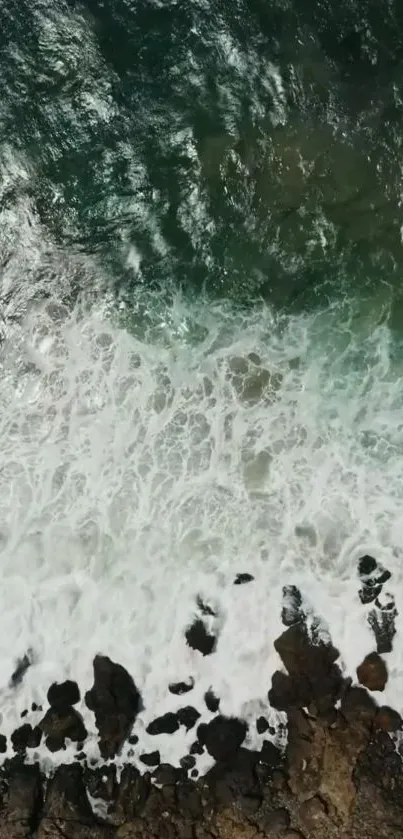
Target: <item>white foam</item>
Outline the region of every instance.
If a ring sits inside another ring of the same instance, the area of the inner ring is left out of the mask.
[[[268,308],[241,316],[229,307],[189,306],[177,299],[170,312],[156,301],[145,341],[144,322],[132,314],[129,331],[104,308],[69,312],[52,302],[31,309],[20,325],[13,324],[1,352],[0,493],[1,546],[0,639],[1,732],[9,735],[19,723],[19,714],[33,702],[43,703],[50,682],[68,677],[78,680],[83,692],[92,685],[92,656],[101,651],[128,668],[142,694],[145,708],[134,727],[141,740],[135,754],[160,748],[162,759],[177,762],[194,738],[194,731],[156,738],[146,734],[145,728],[155,716],[192,703],[209,720],[202,696],[211,685],[221,700],[221,711],[254,720],[267,711],[272,672],[280,665],[272,643],[281,631],[281,588],[288,582],[298,586],[340,650],[345,671],[350,675],[375,642],[366,621],[367,610],[358,600],[357,558],[366,551],[377,557],[394,574],[387,588],[394,593],[399,613],[393,653],[387,656],[390,678],[382,699],[402,710],[402,486],[401,365],[391,360],[391,336],[386,326],[374,328],[368,315],[357,319],[348,307],[315,315],[276,319]],[[216,606],[219,617],[211,622],[219,637],[216,653],[205,658],[185,645],[184,632],[195,614],[197,594]],[[242,397],[237,375],[249,353],[257,353],[273,379],[259,399],[259,366],[251,374],[247,400]],[[17,690],[7,687],[16,662],[30,648],[35,659]],[[167,684],[193,676],[196,688],[184,698],[170,695]],[[254,575],[255,582],[234,587],[234,575],[244,570]],[[87,710],[85,717],[97,753],[93,716]],[[250,745],[259,743],[251,725]]]

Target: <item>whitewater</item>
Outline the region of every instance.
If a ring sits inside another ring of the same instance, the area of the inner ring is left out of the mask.
[[[92,660],[98,652],[111,657],[131,673],[144,703],[132,732],[140,739],[134,753],[127,742],[116,762],[138,761],[138,755],[159,748],[162,761],[177,765],[195,738],[194,731],[152,737],[145,730],[154,718],[184,704],[167,690],[170,683],[195,681],[187,700],[201,713],[200,723],[212,719],[203,699],[210,687],[220,699],[220,712],[250,722],[247,746],[257,748],[256,716],[264,715],[276,729],[275,742],[284,740],[283,715],[270,709],[267,696],[273,672],[282,666],[272,644],[282,631],[283,587],[299,588],[308,622],[319,622],[321,637],[337,646],[344,674],[355,678],[357,665],[377,645],[359,594],[358,559],[368,553],[392,574],[382,593],[383,603],[394,602],[396,611],[393,650],[385,655],[389,676],[385,691],[374,697],[403,713],[403,349],[398,297],[380,269],[376,285],[334,283],[333,290],[304,307],[278,307],[263,293],[246,305],[234,295],[210,295],[208,289],[147,283],[147,266],[176,279],[174,252],[158,216],[171,210],[160,170],[148,171],[140,154],[158,138],[158,154],[179,155],[177,222],[184,242],[189,242],[210,274],[237,286],[237,233],[225,243],[225,265],[217,265],[217,228],[203,182],[207,169],[227,170],[229,200],[240,230],[278,254],[285,243],[272,236],[263,185],[250,189],[258,140],[247,163],[233,150],[245,90],[253,117],[281,127],[291,116],[280,69],[271,60],[257,62],[252,48],[242,51],[222,18],[216,35],[204,33],[205,4],[194,2],[194,39],[209,49],[221,68],[217,85],[226,138],[217,134],[205,147],[175,109],[155,103],[146,82],[136,114],[113,98],[120,63],[102,60],[96,42],[98,22],[90,14],[40,2],[31,11],[36,53],[27,67],[25,35],[10,46],[5,76],[10,88],[1,116],[5,126],[14,121],[14,79],[39,82],[41,120],[22,143],[5,138],[1,145],[0,216],[1,271],[0,328],[0,732],[9,738],[23,719],[36,725],[50,684],[69,678],[78,682],[83,697],[93,682]],[[190,50],[170,69],[175,95],[206,100],[208,91],[202,59]],[[218,642],[208,657],[186,645],[185,633],[197,615],[200,600],[213,612],[205,620]],[[319,210],[309,231],[308,253],[326,254],[335,238],[334,227]],[[95,721],[83,700],[78,707],[90,736],[84,747],[88,758],[99,759]],[[254,289],[262,266],[249,265],[247,254],[239,275]],[[44,748],[27,752],[49,769],[62,758]],[[12,674],[26,655],[31,663],[19,685],[11,685]],[[311,164],[300,158],[288,177],[291,199],[296,167],[304,178]],[[111,282],[111,270],[119,258],[126,288]],[[328,124],[342,133],[345,114],[332,111]],[[309,122],[302,148],[309,148],[316,130]],[[199,755],[196,768],[205,772],[212,759]],[[254,577],[245,585],[233,585],[238,573]],[[294,259],[293,277],[305,262],[300,252]],[[62,755],[63,762],[75,760],[73,744]],[[121,165],[128,178],[117,185]]]

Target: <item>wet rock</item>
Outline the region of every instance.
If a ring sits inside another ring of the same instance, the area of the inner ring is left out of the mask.
[[[302,611],[302,598],[300,590],[294,585],[285,585],[282,590],[283,598],[283,603],[281,615],[282,623],[288,627],[303,620],[304,615]]]
[[[11,736],[11,740],[14,750],[19,753],[24,753],[27,748],[36,748],[40,745],[42,734],[41,728],[37,727],[33,728],[33,726],[27,723],[16,729]]]
[[[0,839],[29,839],[35,831],[42,804],[42,793],[40,773],[37,765],[27,766],[12,762],[9,766],[7,787],[4,791],[0,816]]]
[[[299,623],[291,626],[273,643],[287,670],[291,680],[290,682],[276,674],[273,678],[272,687],[269,697],[271,704],[277,699],[282,698],[283,703],[287,702],[286,707],[298,706],[305,707],[315,703],[318,713],[323,713],[334,706],[335,702],[339,697],[343,682],[340,671],[335,662],[339,655],[338,651],[329,643],[325,643],[319,639],[312,640],[309,636],[304,623]]]
[[[189,751],[191,755],[197,754],[201,756],[204,752],[204,747],[197,741],[190,746],[190,750]]]
[[[200,792],[192,782],[186,780],[177,787],[177,803],[178,811],[187,818],[188,818],[194,823],[203,817],[203,807]],[[193,774],[194,770],[192,770],[192,776]],[[196,769],[196,776],[198,774]]]
[[[353,686],[348,689],[342,699],[340,709],[342,714],[348,722],[352,723],[358,720],[366,722],[369,724],[373,721],[376,711],[376,706],[372,698],[364,688]]]
[[[21,712],[20,716],[21,718],[25,718],[28,714],[28,710],[26,708],[25,710]]]
[[[382,706],[377,710],[374,721],[374,727],[389,732],[395,732],[402,729],[403,725],[402,719],[399,713],[398,713],[388,706]]]
[[[214,652],[216,645],[216,637],[208,632],[202,620],[196,619],[192,625],[187,629],[185,635],[188,646],[202,653],[203,656],[207,656]]]
[[[265,733],[269,728],[269,724],[267,720],[262,716],[261,716],[257,719],[256,724],[256,728],[258,733],[261,734]]]
[[[396,627],[395,623],[397,614],[393,598],[383,607],[377,597],[375,603],[376,608],[371,610],[368,615],[368,622],[374,634],[378,653],[382,654],[391,652],[393,647],[393,639],[396,633]]]
[[[114,832],[112,827],[99,823],[92,812],[86,793],[84,785],[82,768],[76,764],[66,766],[61,766],[57,768],[54,776],[50,779],[48,784],[42,818],[38,830],[37,839],[52,839],[57,836],[62,836],[66,839],[112,839]]]
[[[381,593],[383,584],[391,578],[391,573],[378,564],[376,560],[371,555],[365,555],[358,560],[358,573],[362,583],[362,587],[359,592],[359,596],[363,604],[367,604],[373,602]]]
[[[254,577],[251,574],[247,573],[238,573],[234,581],[234,585],[241,585],[254,581]]]
[[[265,765],[270,768],[270,773],[277,768],[281,767],[283,760],[280,750],[270,741],[264,741],[261,750],[259,754],[259,761]]]
[[[113,801],[116,795],[117,788],[116,767],[110,764],[93,769],[88,767],[84,769],[83,779],[85,787],[90,795],[96,799],[101,799],[105,801]]]
[[[185,771],[189,771],[195,767],[196,763],[196,759],[191,755],[187,755],[180,759],[180,765]]]
[[[6,753],[7,749],[7,739],[4,735],[0,735],[0,754],[2,754]]]
[[[192,677],[188,683],[185,682],[173,683],[169,685],[169,690],[172,694],[177,695],[182,695],[192,690],[194,686],[194,680]]]
[[[272,685],[268,697],[271,707],[280,710],[286,711],[292,708],[298,708],[304,706],[304,697],[299,693],[298,681],[296,684],[290,676],[279,671],[275,671],[272,677]]]
[[[22,681],[24,677],[26,672],[33,662],[33,654],[30,649],[22,658],[17,660],[17,664],[13,673],[10,680],[10,687],[14,688],[18,686]]]
[[[208,787],[216,806],[222,808],[235,803],[245,814],[252,815],[259,809],[262,801],[262,796],[257,776],[255,771],[259,757],[257,753],[240,747],[230,758],[223,761],[219,760],[205,776],[204,781]]]
[[[168,712],[164,715],[157,718],[149,724],[146,730],[150,735],[156,736],[162,734],[172,734],[179,730],[180,725],[176,713]]]
[[[200,743],[205,746],[209,754],[217,761],[225,762],[233,758],[235,754],[244,741],[247,733],[247,724],[243,721],[236,718],[227,718],[220,715],[214,718],[210,723],[200,725],[197,731],[198,738]]]
[[[132,745],[136,745],[139,741],[139,737],[136,735],[130,735],[130,737],[128,739],[129,744]]]
[[[204,697],[205,703],[207,708],[210,712],[215,713],[219,710],[220,700],[218,697],[217,698],[211,689],[209,689],[206,693]]]
[[[179,723],[185,727],[187,731],[194,727],[201,715],[196,709],[191,706],[186,707],[182,708],[177,712],[177,716]]]
[[[373,652],[366,656],[362,663],[357,668],[357,677],[359,682],[371,691],[383,691],[388,679],[388,675],[387,668],[385,663],[378,653]]]
[[[61,709],[75,705],[80,701],[80,692],[77,683],[67,679],[64,683],[53,683],[48,691],[47,698],[50,706],[57,709]]]
[[[149,767],[157,767],[160,763],[160,755],[159,751],[155,751],[150,753],[141,755],[140,760],[143,764]]]
[[[94,712],[99,735],[99,746],[101,754],[104,759],[112,758],[119,752],[132,729],[136,717],[141,707],[141,698],[132,678],[126,670],[120,665],[115,663],[105,656],[96,656],[93,663],[94,673],[94,684],[91,690],[87,692],[85,699],[88,708]]]
[[[59,709],[50,707],[39,725],[40,730],[45,734],[47,748],[53,752],[65,748],[65,742],[66,738],[78,743],[85,740],[87,736],[87,732],[81,715],[73,708],[67,708]]]

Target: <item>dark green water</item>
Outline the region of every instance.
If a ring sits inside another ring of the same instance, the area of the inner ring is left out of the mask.
[[[136,284],[226,295],[237,301],[258,295],[282,305],[310,305],[319,290],[322,298],[352,285],[362,288],[388,282],[399,292],[402,257],[401,164],[403,65],[403,8],[396,2],[366,0],[362,3],[289,0],[238,0],[234,2],[130,2],[126,0],[48,3],[29,0],[7,0],[1,5],[0,66],[2,85],[0,112],[2,186],[0,212],[8,217],[0,239],[3,261],[7,262],[13,230],[9,215],[24,200],[55,247],[71,254],[95,255],[105,270],[105,283],[129,302]],[[29,172],[28,177],[9,173],[17,161]]]

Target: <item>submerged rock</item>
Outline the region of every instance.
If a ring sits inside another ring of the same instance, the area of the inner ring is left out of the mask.
[[[140,760],[143,764],[149,767],[157,767],[160,763],[160,755],[159,751],[155,751],[150,753],[141,755]]]
[[[177,712],[177,716],[179,723],[185,727],[187,731],[194,727],[197,721],[201,715],[196,709],[191,706],[187,706],[182,708]]]
[[[282,623],[288,627],[300,622],[304,619],[304,615],[302,611],[302,596],[300,590],[294,585],[287,585],[282,588],[283,602],[281,615]]]
[[[362,663],[357,668],[357,677],[359,682],[371,691],[383,691],[388,679],[388,671],[385,663],[378,653],[374,652],[366,656]]]
[[[368,613],[368,622],[374,634],[377,646],[377,652],[380,654],[391,652],[393,647],[393,639],[396,633],[396,627],[395,623],[397,614],[397,610],[395,606],[394,598],[390,595],[383,605],[377,596],[375,599],[374,608]]]
[[[94,712],[96,723],[99,733],[99,746],[101,754],[104,759],[112,758],[119,752],[130,733],[137,715],[141,707],[141,697],[132,678],[124,668],[107,657],[99,655],[95,657],[93,664],[94,672],[94,684],[91,690],[87,692],[85,699],[88,708]]]
[[[23,679],[25,674],[33,662],[33,654],[30,649],[22,658],[17,661],[16,667],[11,677],[10,682],[10,687],[17,687],[21,683]]]
[[[254,581],[254,577],[251,574],[247,573],[238,573],[234,581],[234,585],[241,585]]]

